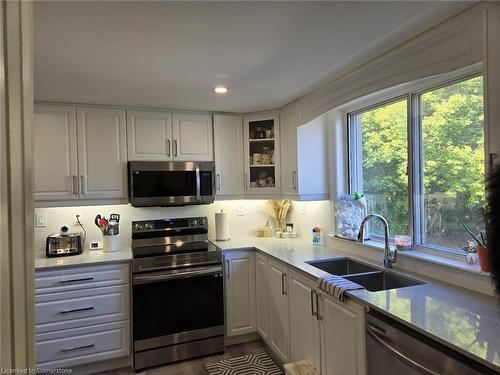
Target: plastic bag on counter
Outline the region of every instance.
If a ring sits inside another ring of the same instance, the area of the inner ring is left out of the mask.
[[[336,202],[335,207],[335,211],[336,235],[339,237],[353,240],[357,239],[361,223],[364,218],[367,214],[366,200],[364,196],[358,199],[355,199],[354,195],[346,195]]]

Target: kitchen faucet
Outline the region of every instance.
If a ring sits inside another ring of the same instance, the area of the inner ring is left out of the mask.
[[[376,214],[370,214],[363,219],[361,223],[359,232],[358,237],[358,242],[363,243],[365,239],[365,228],[366,224],[369,220],[374,218],[379,219],[382,223],[384,227],[384,237],[385,243],[383,263],[385,268],[392,268],[393,263],[396,263],[397,257],[397,249],[395,249],[392,252],[389,245],[389,227],[388,223],[385,218],[380,215]]]

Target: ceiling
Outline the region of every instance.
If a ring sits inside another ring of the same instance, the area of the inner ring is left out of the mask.
[[[154,107],[190,110],[207,110],[231,112],[246,112],[281,107],[340,74],[463,10],[472,3],[462,2],[428,2],[418,1],[388,2],[160,2],[132,1],[90,2],[51,2],[39,1],[35,3],[34,20],[35,100]],[[218,96],[211,91],[216,85],[226,85],[230,91],[226,96]]]

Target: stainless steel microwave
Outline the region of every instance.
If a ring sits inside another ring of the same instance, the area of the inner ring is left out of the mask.
[[[132,206],[140,207],[155,206],[178,206],[214,203],[214,162],[172,162],[150,161],[129,161],[128,165],[129,179],[129,201]]]

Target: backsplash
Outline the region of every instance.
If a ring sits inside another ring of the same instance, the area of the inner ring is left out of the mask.
[[[35,215],[43,213],[47,214],[47,227],[41,228],[35,228],[35,251],[45,251],[45,240],[48,235],[59,232],[60,227],[65,224],[69,225],[72,231],[81,231],[78,225],[73,225],[73,213],[81,214],[80,219],[87,232],[85,250],[87,250],[90,241],[103,241],[99,230],[93,222],[97,213],[107,217],[112,213],[121,214],[119,242],[120,247],[129,247],[131,239],[131,222],[138,220],[160,219],[178,217],[207,216],[209,221],[209,238],[215,238],[215,213],[223,209],[229,216],[231,237],[247,235],[254,235],[256,227],[264,225],[267,220],[274,228],[274,222],[267,213],[264,207],[266,200],[232,200],[230,201],[218,201],[209,205],[177,207],[153,208],[136,208],[126,204],[118,205],[84,206],[71,207],[39,208],[35,209]],[[320,226],[325,229],[325,233],[329,233],[330,219],[330,202],[325,200],[305,202],[294,201],[287,221],[293,223],[299,237],[307,240],[311,239],[311,231],[314,226]]]

